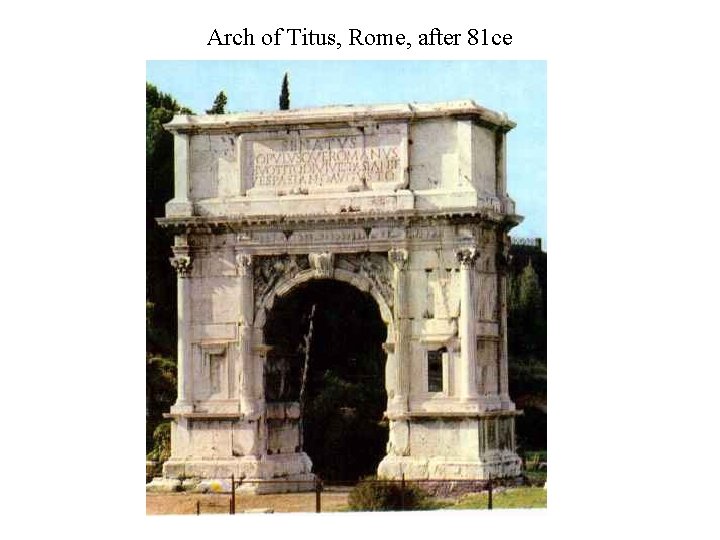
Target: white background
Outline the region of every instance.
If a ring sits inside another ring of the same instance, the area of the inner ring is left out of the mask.
[[[2,206],[2,403],[3,526],[15,536],[127,537],[128,533],[162,537],[243,537],[249,526],[262,537],[384,537],[411,534],[420,537],[606,537],[711,536],[717,503],[717,420],[711,399],[718,381],[717,203],[718,96],[715,19],[704,3],[554,2],[445,2],[405,5],[398,2],[173,2],[132,7],[121,3],[29,2],[3,11],[1,39],[3,55]],[[380,515],[263,516],[145,517],[144,471],[144,325],[145,271],[143,103],[146,59],[225,59],[546,59],[548,63],[548,236],[553,240],[548,259],[549,461],[548,510]],[[238,31],[247,26],[257,34],[280,27],[301,27],[344,36],[348,27],[415,36],[434,27],[460,32],[471,26],[514,35],[510,47],[400,48],[206,47],[212,28]]]

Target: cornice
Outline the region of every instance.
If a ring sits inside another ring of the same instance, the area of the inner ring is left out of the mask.
[[[260,111],[215,115],[175,115],[172,121],[164,125],[168,131],[180,133],[215,132],[249,132],[288,129],[314,129],[343,126],[352,127],[360,127],[368,123],[399,121],[410,122],[427,119],[444,118],[451,118],[472,120],[489,128],[503,132],[511,131],[517,124],[508,118],[505,113],[493,111],[478,105],[472,100],[457,101],[425,104],[389,104],[365,106],[344,105],[282,111]]]
[[[446,224],[470,224],[487,223],[508,230],[522,222],[522,216],[501,214],[488,209],[468,208],[466,209],[448,209],[443,211],[403,210],[391,213],[375,213],[365,212],[330,214],[300,215],[267,215],[218,217],[208,216],[196,216],[155,218],[159,225],[176,233],[185,232],[213,233],[226,232],[234,233],[250,229],[277,229],[281,227],[310,227],[327,225],[351,226],[356,227],[364,225],[373,226],[426,226],[435,222]]]

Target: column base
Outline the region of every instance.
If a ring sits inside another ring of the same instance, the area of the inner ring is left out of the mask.
[[[178,402],[171,406],[170,410],[170,414],[176,415],[180,415],[194,412],[194,405],[190,402]]]
[[[233,475],[240,484],[236,491],[246,493],[282,493],[314,490],[315,475],[311,473],[312,462],[305,452],[294,453],[270,455],[258,457],[254,456],[244,456],[235,458],[213,459],[170,459],[163,466],[163,476],[155,478],[145,486],[148,492],[171,491],[213,492],[230,493],[230,480]]]
[[[400,480],[403,476],[407,480],[443,479],[450,480],[483,480],[519,477],[522,473],[522,466],[520,457],[513,451],[498,451],[486,454],[482,459],[472,460],[466,460],[459,458],[400,456],[386,456],[381,462],[378,468],[378,477],[383,478]]]

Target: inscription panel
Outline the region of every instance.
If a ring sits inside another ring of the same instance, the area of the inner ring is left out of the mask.
[[[358,128],[338,130],[301,130],[242,135],[241,142],[243,157],[243,181],[250,195],[308,194],[314,192],[343,191],[358,191],[370,189],[393,189],[406,185],[407,153],[407,126],[403,124],[387,124]]]

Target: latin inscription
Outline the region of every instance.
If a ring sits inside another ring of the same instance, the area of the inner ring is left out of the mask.
[[[396,144],[367,145],[368,138],[360,136],[345,136],[256,141],[252,145],[252,160],[254,183],[255,187],[274,187],[299,188],[326,185],[331,186],[354,185],[359,187],[373,183],[392,182],[402,181],[403,176],[399,136]]]

